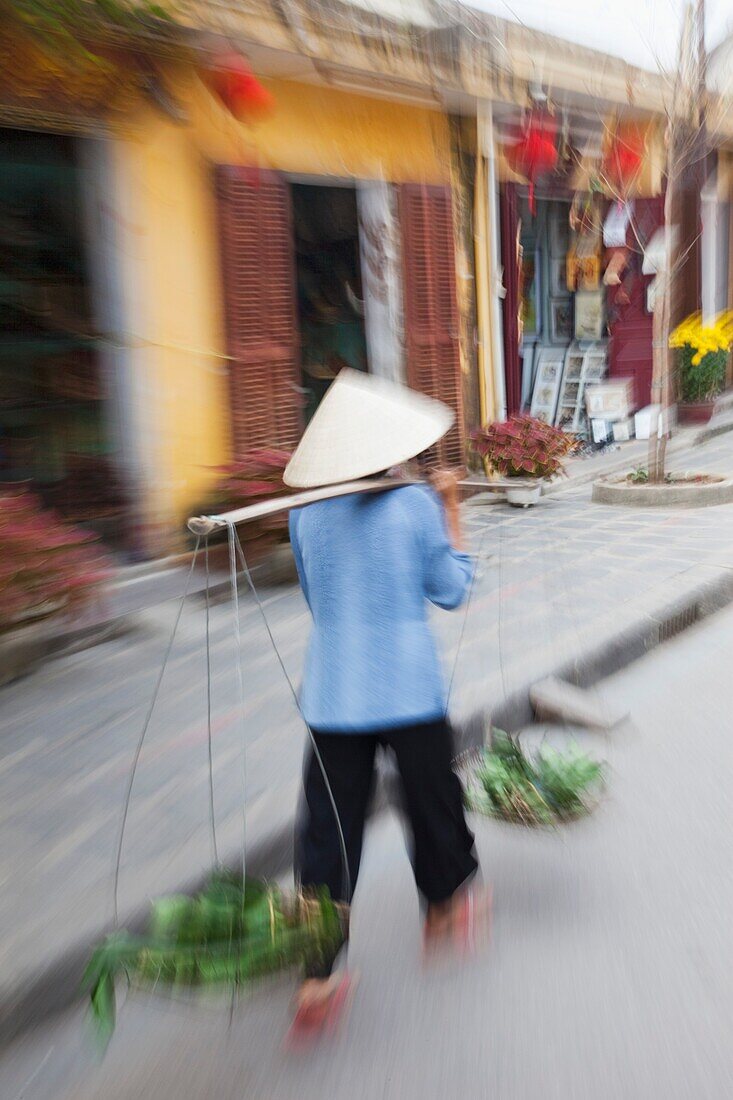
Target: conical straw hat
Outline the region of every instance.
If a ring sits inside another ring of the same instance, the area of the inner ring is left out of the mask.
[[[312,488],[355,480],[379,473],[406,462],[432,446],[449,430],[454,419],[454,413],[443,404],[398,384],[350,369],[343,369],[330,387],[305,432],[284,473],[284,480],[287,485],[300,488]]]

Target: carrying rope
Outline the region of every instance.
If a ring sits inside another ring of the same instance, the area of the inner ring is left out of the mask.
[[[242,784],[243,788],[242,811],[242,854],[241,861],[243,887],[246,882],[246,858],[247,836],[246,804],[247,798],[247,748],[246,743],[247,729],[245,717],[245,701],[242,662],[242,646],[236,559],[236,544],[238,538],[234,524],[227,521],[230,574],[230,584],[234,622],[236,661],[239,709],[242,725]]]
[[[135,750],[127,784],[118,838],[114,871],[113,900],[113,913],[114,927],[119,928],[119,881],[124,839],[133,788],[139,762],[145,740],[155,708],[168,664],[193,575],[201,540],[200,535],[196,541],[182,596],[177,611],[162,663]]]
[[[213,862],[216,867],[220,866],[219,861],[216,828],[214,787],[213,750],[212,723],[212,677],[210,627],[210,573],[209,550],[209,536],[205,541],[205,569],[206,579],[205,588],[206,622],[205,629],[206,633],[207,699],[207,735],[209,786],[209,800],[210,822]]]

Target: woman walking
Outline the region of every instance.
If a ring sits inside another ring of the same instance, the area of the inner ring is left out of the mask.
[[[301,707],[313,741],[305,766],[303,815],[298,834],[298,873],[304,894],[325,886],[343,908],[346,938],[349,908],[358,876],[365,820],[373,784],[376,752],[382,748],[395,754],[411,833],[414,876],[425,910],[425,945],[465,939],[471,935],[472,895],[469,884],[477,868],[473,839],[465,821],[460,784],[452,769],[453,746],[438,655],[428,622],[427,602],[449,610],[460,606],[466,595],[474,566],[462,547],[456,477],[445,472],[433,477],[433,487],[414,485],[322,501],[291,512],[290,536],[303,592],[314,620],[301,694]],[[304,489],[374,476],[405,463],[433,446],[450,428],[453,416],[445,406],[395,384],[347,370],[340,372],[310,424],[285,473],[286,484]],[[300,990],[293,1032],[296,1037],[316,1034],[335,1020],[348,992],[348,977],[332,973],[336,959],[329,957],[308,973]]]

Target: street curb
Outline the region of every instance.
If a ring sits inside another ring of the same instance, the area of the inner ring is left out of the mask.
[[[586,689],[624,669],[660,645],[733,603],[733,570],[721,569],[713,582],[704,582],[680,596],[663,603],[653,616],[647,616],[609,636],[595,648],[588,649],[581,658],[569,661],[547,674],[577,687]],[[535,720],[529,694],[534,680],[515,692],[498,707],[492,710],[490,706],[475,713],[470,720],[472,726],[497,727],[513,733]]]

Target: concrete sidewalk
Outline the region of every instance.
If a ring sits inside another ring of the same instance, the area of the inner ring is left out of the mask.
[[[530,684],[553,671],[590,683],[731,597],[733,576],[733,507],[681,512],[622,510],[590,504],[588,488],[579,487],[547,499],[526,513],[498,505],[468,505],[465,518],[481,560],[469,613],[434,614],[450,674],[461,633],[464,637],[453,687],[451,713],[463,728],[481,738],[490,719],[512,726],[525,721]],[[2,692],[0,784],[0,1040],[29,1025],[42,1003],[56,1007],[72,994],[86,952],[110,922],[115,848],[124,794],[141,722],[162,658],[176,605],[170,602],[144,613],[134,634],[58,660]],[[122,867],[120,906],[123,917],[139,912],[151,895],[179,888],[204,874],[213,857],[209,814],[203,606],[195,601],[188,606],[134,786]],[[242,839],[243,739],[247,746],[247,838],[252,860],[287,857],[304,743],[303,730],[252,600],[244,600],[241,613],[245,678],[245,714],[238,707],[231,612],[225,605],[213,608],[211,624],[214,676],[213,741],[218,852],[223,859],[236,859]],[[296,589],[263,591],[267,613],[287,667],[298,679],[308,627],[308,612]],[[696,469],[733,471],[733,437],[725,436],[693,452]]]

